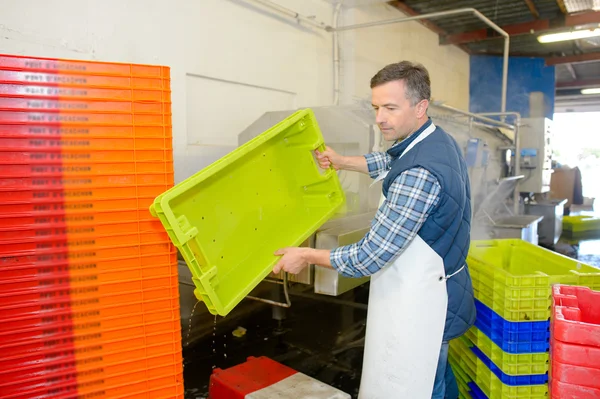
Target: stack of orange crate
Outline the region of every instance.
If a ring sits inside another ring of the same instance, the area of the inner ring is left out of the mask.
[[[150,215],[148,210],[153,198],[173,186],[171,112],[169,67],[89,62],[0,55],[0,321],[0,397],[5,399],[46,398],[183,398],[181,345],[176,252],[159,221]]]

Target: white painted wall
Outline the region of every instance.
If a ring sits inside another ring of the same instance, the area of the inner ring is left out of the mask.
[[[266,111],[332,104],[333,95],[332,34],[303,27],[240,0],[48,0],[2,0],[0,16],[0,52],[11,54],[167,65],[171,67],[176,181],[180,181],[235,148],[239,132]],[[369,97],[369,78],[387,63],[403,59],[422,61],[431,71],[434,97],[464,109],[468,108],[468,56],[456,47],[438,47],[436,35],[415,22],[375,28],[339,34],[342,45],[342,104]],[[332,0],[274,0],[280,4],[328,24],[332,24],[333,8]],[[341,24],[379,20],[401,15],[398,11],[384,4],[371,4],[361,7],[344,9]]]

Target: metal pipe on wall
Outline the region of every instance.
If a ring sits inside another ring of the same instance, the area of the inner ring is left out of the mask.
[[[520,151],[519,132],[519,128],[521,124],[521,114],[517,112],[492,112],[490,113],[479,113],[479,115],[486,116],[514,116],[515,118],[514,130],[515,134],[514,138],[515,150],[515,161],[514,176],[520,176]],[[519,199],[520,193],[519,189],[520,183],[519,179],[516,183],[513,195],[513,211],[517,216],[519,213]]]
[[[515,126],[512,125],[505,122],[500,121],[484,116],[486,115],[493,116],[489,114],[473,113],[468,111],[464,111],[454,107],[443,104],[438,104],[434,103],[431,105],[441,108],[475,119],[493,125],[510,129],[515,129]],[[515,113],[493,113],[493,115],[502,114],[517,114]]]
[[[397,18],[386,20],[352,25],[340,27],[327,27],[326,30],[332,32],[338,32],[365,28],[377,26],[414,21],[431,18],[451,16],[459,14],[470,13],[474,15],[504,37],[503,66],[502,81],[501,104],[501,113],[506,111],[507,86],[508,68],[508,57],[510,45],[509,34],[477,10],[473,8],[459,8],[461,9],[450,10],[419,15],[401,18]]]
[[[321,22],[317,21],[313,18],[305,16],[288,8],[285,7],[268,0],[242,0],[248,2],[253,2],[261,5],[264,7],[277,12],[290,18],[314,27],[325,30],[331,27]]]
[[[333,105],[339,105],[340,95],[340,80],[341,70],[340,49],[338,33],[335,31],[333,31],[333,48],[334,84],[334,98]],[[335,8],[333,19],[333,28],[337,28],[344,0],[339,0]]]

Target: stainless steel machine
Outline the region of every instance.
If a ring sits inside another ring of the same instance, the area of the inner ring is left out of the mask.
[[[528,215],[543,217],[539,225],[539,243],[550,247],[556,244],[562,232],[562,223],[566,199],[549,199],[549,195],[552,172],[552,121],[547,118],[540,117],[538,118],[525,118],[521,120],[520,133],[520,169],[525,178],[520,182],[519,189],[524,200],[523,212]]]

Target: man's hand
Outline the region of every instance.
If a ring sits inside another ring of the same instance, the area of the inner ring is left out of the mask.
[[[315,150],[315,154],[317,158],[319,165],[322,169],[327,169],[333,166],[333,168],[337,170],[341,169],[343,156],[339,155],[333,150],[329,147],[327,145],[325,151],[321,152],[319,150]]]
[[[275,252],[275,256],[282,256],[278,263],[274,266],[273,273],[278,274],[282,270],[289,273],[294,274],[299,274],[303,269],[309,265],[308,260],[306,257],[307,250],[311,250],[307,248],[290,247],[281,249]]]
[[[276,256],[282,256],[282,257],[273,269],[273,273],[278,274],[281,270],[293,274],[297,274],[310,264],[313,264],[329,268],[333,268],[330,261],[330,250],[318,250],[313,248],[305,247],[300,248],[296,247],[289,247],[277,250],[275,253]]]

